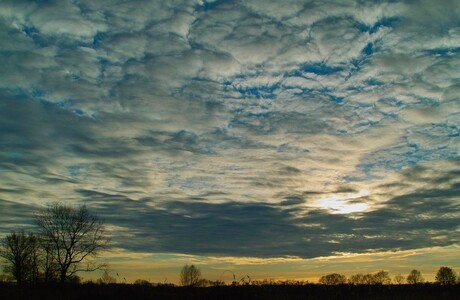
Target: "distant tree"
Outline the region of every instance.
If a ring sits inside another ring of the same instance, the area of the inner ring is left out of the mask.
[[[398,284],[402,284],[404,281],[404,277],[400,274],[396,274],[398,275],[395,275],[393,280],[394,282],[394,283]]]
[[[6,262],[5,272],[12,275],[18,284],[22,284],[26,282],[35,282],[38,280],[39,272],[38,268],[39,262],[39,251],[38,240],[36,236],[22,232],[13,232],[2,240],[0,248],[0,255]]]
[[[93,271],[102,267],[102,265],[88,265],[82,269],[81,264],[89,258],[95,256],[107,245],[108,241],[105,235],[105,230],[104,226],[97,216],[90,213],[85,206],[77,208],[56,202],[48,205],[48,207],[36,215],[36,222],[39,228],[41,236],[49,247],[48,251],[50,256],[55,262],[58,269],[60,282],[64,282],[78,271]]]
[[[389,284],[391,283],[391,279],[388,272],[382,270],[374,274],[372,274],[372,284]]]
[[[193,265],[185,265],[182,269],[180,275],[180,281],[182,286],[197,286],[200,280],[201,275],[201,271],[196,267],[192,264]]]
[[[420,271],[415,269],[413,269],[409,274],[406,279],[408,284],[419,284],[424,282],[424,278],[422,276]]]
[[[341,274],[336,273],[332,273],[332,274],[325,275],[323,276],[319,279],[319,283],[329,285],[334,285],[345,284],[347,281],[346,276]]]
[[[361,274],[363,273],[356,274],[351,276],[348,281],[350,284],[359,285],[383,284],[387,284],[391,283],[391,279],[389,276],[388,272],[382,270],[374,274]]]
[[[457,278],[455,271],[448,267],[441,267],[438,271],[435,277],[436,282],[437,282],[444,285],[453,284],[457,283],[456,282],[456,276]]]
[[[372,274],[365,274],[363,277],[363,284],[370,285],[370,284],[374,284],[374,278]]]
[[[359,273],[351,276],[348,281],[349,281],[350,284],[358,285],[363,284],[365,284],[364,279],[365,275],[361,273]]]

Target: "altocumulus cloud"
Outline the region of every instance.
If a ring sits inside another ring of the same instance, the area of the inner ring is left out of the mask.
[[[285,256],[318,257],[336,253],[410,249],[458,244],[460,218],[458,169],[459,131],[460,5],[453,1],[284,1],[277,3],[255,1],[16,1],[0,3],[0,203],[3,233],[30,221],[34,210],[52,199],[89,204],[120,232],[113,238],[117,246],[132,251],[168,252],[209,255],[271,257]]]

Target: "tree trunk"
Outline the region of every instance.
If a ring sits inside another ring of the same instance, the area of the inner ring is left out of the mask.
[[[67,269],[63,268],[60,271],[60,283],[64,283],[66,280]]]

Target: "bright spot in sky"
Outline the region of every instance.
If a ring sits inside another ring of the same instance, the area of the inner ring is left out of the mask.
[[[357,199],[368,195],[370,193],[364,190],[358,193],[352,194],[341,194],[330,196],[323,198],[319,199],[315,204],[315,206],[320,208],[329,210],[332,214],[346,214],[364,211],[368,209],[369,205],[363,202],[357,203],[352,200]]]

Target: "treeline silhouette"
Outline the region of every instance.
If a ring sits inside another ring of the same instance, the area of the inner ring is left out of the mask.
[[[399,274],[391,278],[388,272],[382,270],[375,273],[370,273],[366,274],[360,273],[352,275],[348,278],[344,275],[336,273],[329,274],[321,277],[320,276],[319,283],[327,285],[338,285],[342,284],[363,285],[370,285],[397,284],[401,284],[405,283],[410,284],[420,284],[426,282],[419,270],[414,269],[405,277]],[[443,266],[437,272],[435,278],[435,283],[445,285],[460,283],[460,276],[458,279],[456,272],[451,268]]]
[[[436,283],[424,282],[420,271],[413,269],[405,279],[405,285],[400,279],[405,277],[399,274],[391,281],[388,271],[383,271],[367,274],[358,273],[348,278],[341,274],[333,273],[321,276],[318,283],[311,283],[307,281],[287,280],[254,280],[247,274],[240,279],[231,271],[227,271],[233,275],[233,281],[229,283],[219,280],[209,280],[201,277],[201,271],[195,265],[185,265],[180,271],[180,285],[169,283],[153,283],[140,278],[130,285],[117,272],[114,276],[106,269],[98,280],[81,283],[78,279],[62,283],[16,284],[11,276],[4,275],[0,278],[10,282],[0,282],[0,299],[23,299],[46,300],[63,299],[73,300],[80,299],[169,299],[173,300],[216,299],[294,299],[404,299],[435,299],[439,300],[448,299],[457,299],[460,294],[460,285],[453,270],[447,267],[440,267],[436,275]]]
[[[21,285],[10,282],[0,283],[0,299],[32,299],[36,300],[45,299],[49,300],[58,299],[162,299],[187,299],[191,300],[198,299],[333,299],[430,299],[457,299],[460,294],[460,282],[456,281],[456,274],[450,267],[440,267],[436,275],[436,282],[424,282],[420,272],[414,269],[406,276],[404,285],[399,279],[405,277],[399,274],[395,276],[396,279],[391,280],[388,272],[383,271],[367,274],[358,273],[347,278],[343,275],[336,273],[321,276],[318,283],[312,283],[307,281],[287,280],[254,280],[248,275],[243,276],[239,281],[233,272],[229,271],[233,276],[233,281],[229,283],[219,280],[209,280],[202,278],[200,269],[193,265],[185,265],[180,271],[180,285],[169,283],[153,283],[140,278],[131,284],[127,284],[125,279],[121,280],[119,274],[113,275],[106,269],[98,280],[79,283],[74,282]],[[413,284],[414,276],[418,282]]]

